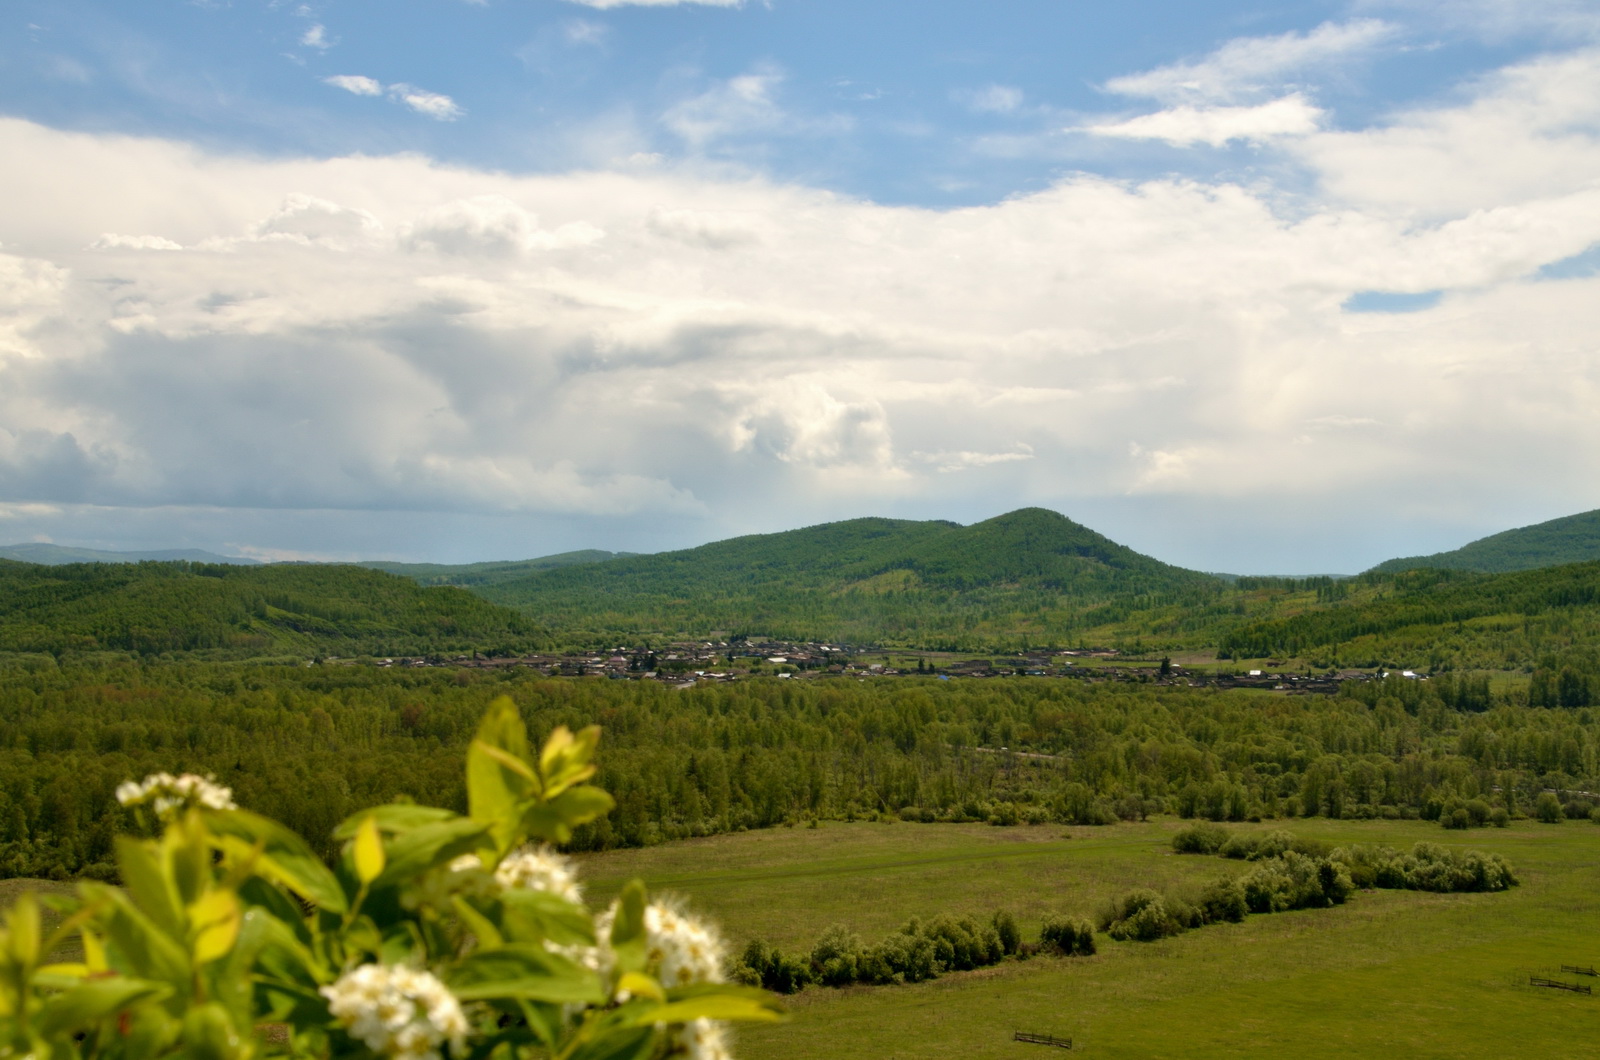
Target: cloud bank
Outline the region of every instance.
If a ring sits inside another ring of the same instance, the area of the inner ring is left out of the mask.
[[[414,155],[276,161],[219,155],[176,142],[61,131],[0,119],[0,154],[31,161],[0,173],[0,497],[8,529],[59,533],[67,518],[136,521],[147,513],[188,513],[250,548],[290,547],[258,536],[292,513],[332,513],[364,551],[405,520],[468,528],[505,520],[558,518],[681,527],[695,540],[870,512],[909,511],[977,518],[1033,502],[1078,515],[1114,499],[1153,515],[1145,526],[1098,526],[1181,562],[1248,568],[1252,542],[1211,560],[1179,550],[1185,504],[1226,503],[1241,523],[1291,509],[1317,513],[1330,539],[1359,536],[1376,514],[1448,513],[1488,490],[1542,516],[1598,504],[1600,276],[1540,279],[1540,269],[1600,244],[1600,60],[1587,50],[1525,64],[1481,81],[1463,98],[1361,131],[1325,131],[1308,103],[1180,104],[1122,133],[1186,142],[1269,139],[1314,191],[1173,178],[1131,182],[1079,174],[990,206],[941,211],[880,205],[801,187],[673,169],[526,177],[440,165]],[[678,117],[688,138],[763,116],[769,83],[738,84]],[[1357,292],[1445,292],[1433,307],[1401,315],[1346,311]]]

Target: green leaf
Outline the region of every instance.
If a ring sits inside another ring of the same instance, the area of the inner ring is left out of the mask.
[[[643,971],[647,962],[644,914],[646,903],[646,894],[643,882],[634,880],[625,886],[620,896],[617,914],[613,922],[610,942],[619,967],[625,971]]]
[[[372,884],[376,888],[410,882],[429,870],[446,864],[457,856],[474,851],[488,832],[489,826],[484,822],[468,818],[457,818],[452,820],[423,826],[395,837],[387,849],[387,866]]]
[[[161,983],[119,976],[85,981],[72,989],[48,999],[42,1006],[38,1019],[39,1031],[50,1037],[72,1033],[143,1002],[159,1000],[171,995],[171,989]]]
[[[600,733],[599,726],[588,726],[574,737],[564,726],[558,726],[549,738],[541,752],[540,769],[544,782],[544,793],[547,799],[553,797],[570,787],[590,778],[596,772],[592,761]]]
[[[374,817],[370,815],[363,820],[354,839],[353,858],[358,879],[364,884],[370,884],[382,873],[385,863],[385,854],[382,840]]]
[[[452,990],[461,1000],[515,999],[546,1002],[600,1004],[606,1000],[606,994],[596,973],[536,946],[512,944],[491,950],[475,952],[462,960],[447,978]]]
[[[594,946],[596,942],[592,918],[587,910],[548,892],[522,889],[515,889],[501,893],[500,900],[505,911],[502,925],[516,940],[530,942],[548,940],[560,945]]]
[[[644,1060],[653,1054],[655,1047],[655,1035],[652,1029],[619,1028],[599,1035],[585,1042],[575,1050],[567,1054],[568,1060]]]
[[[100,884],[82,883],[80,889],[86,899],[103,901],[107,907],[101,918],[107,940],[121,958],[121,963],[143,978],[170,984],[177,990],[188,991],[191,978],[191,969],[186,946],[166,933],[122,891]]]
[[[326,867],[301,837],[271,819],[240,810],[208,812],[206,820],[209,827],[215,833],[237,839],[261,850],[262,856],[254,870],[260,875],[289,888],[323,909],[339,914],[348,910],[347,897],[334,874]],[[238,849],[230,848],[230,853],[240,857]]]
[[[451,810],[411,804],[392,803],[373,807],[355,814],[341,822],[333,832],[333,838],[342,842],[353,838],[365,819],[373,818],[380,832],[389,833],[404,832],[424,825],[440,823],[460,816]]]
[[[659,1023],[684,1023],[699,1019],[752,1022],[777,1022],[786,1019],[786,1012],[774,996],[764,991],[729,985],[707,985],[691,992],[679,990],[670,991],[668,1003],[642,1009],[633,1019],[640,1024]]]
[[[525,727],[513,702],[507,697],[501,697],[491,704],[467,753],[466,775],[470,816],[493,825],[492,834],[497,853],[502,854],[514,845],[521,804],[538,793],[538,780],[531,767]]]
[[[6,956],[20,969],[30,969],[41,957],[41,921],[37,899],[32,893],[25,892],[17,900],[7,915],[7,929],[5,937]]]
[[[574,828],[597,818],[610,811],[615,804],[611,796],[601,789],[588,785],[567,789],[550,801],[532,805],[525,811],[522,826],[525,833],[552,843],[564,843],[570,839]]]
[[[171,938],[182,940],[187,933],[182,904],[175,886],[162,863],[156,843],[119,835],[115,840],[116,858],[126,892],[149,919]]]

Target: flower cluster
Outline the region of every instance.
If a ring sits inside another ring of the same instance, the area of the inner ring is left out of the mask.
[[[532,890],[546,892],[576,904],[582,904],[582,894],[571,861],[547,845],[525,847],[506,856],[496,868],[494,878],[502,888]]]
[[[464,1054],[468,1024],[458,1001],[438,979],[426,972],[405,967],[365,964],[344,974],[335,983],[319,990],[328,1000],[330,1013],[352,1034],[376,1054],[407,1060],[440,1060],[439,1046],[448,1040],[453,1054]]]
[[[646,907],[644,917],[649,962],[664,986],[670,988],[699,983],[722,983],[723,954],[721,942],[711,930],[698,921],[667,905],[657,902]]]
[[[116,789],[117,800],[125,806],[151,805],[158,818],[167,822],[189,807],[200,806],[220,810],[237,809],[230,788],[216,784],[213,779],[191,774],[175,776],[164,772],[147,776],[143,782],[125,782]]]
[[[726,1023],[707,1019],[697,1019],[685,1024],[673,1036],[672,1051],[669,1055],[676,1057],[682,1056],[688,1060],[731,1060],[732,1053],[727,1043]]]

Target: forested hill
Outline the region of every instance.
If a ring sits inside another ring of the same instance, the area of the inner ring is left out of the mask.
[[[1494,574],[1445,570],[1415,570],[1397,574],[1369,573],[1340,584],[1343,601],[1291,616],[1245,622],[1222,634],[1217,650],[1222,658],[1300,657],[1313,666],[1379,666],[1434,671],[1464,669],[1558,671],[1563,668],[1596,677],[1596,701],[1600,701],[1600,566],[1599,562]]]
[[[1517,571],[1600,560],[1600,510],[1556,519],[1491,535],[1454,550],[1426,556],[1391,559],[1372,569],[1378,572],[1390,572],[1424,568],[1454,569],[1493,572]]]
[[[545,646],[549,640],[532,620],[455,588],[424,588],[405,578],[352,566],[297,565],[241,566],[179,563],[37,565],[0,560],[0,652],[129,651],[144,654],[199,651],[226,656],[339,654],[407,655],[466,650],[518,650]]]
[[[636,555],[632,553],[619,553],[593,549],[586,549],[520,561],[489,561],[467,564],[441,564],[380,561],[360,561],[357,565],[407,577],[423,585],[479,586],[519,578],[541,571],[560,567],[601,562]]]
[[[758,633],[797,638],[922,645],[1065,641],[1077,630],[1105,622],[1107,604],[1207,599],[1223,587],[1217,578],[1164,564],[1118,544],[1054,512],[1031,507],[973,525],[864,518],[778,533],[742,537],[681,551],[554,569],[473,588],[486,598],[522,610],[579,639],[634,632],[663,634]]]

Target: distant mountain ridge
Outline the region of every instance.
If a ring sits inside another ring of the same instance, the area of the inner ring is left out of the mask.
[[[553,629],[596,636],[634,631],[706,635],[713,631],[752,632],[820,640],[848,639],[937,644],[991,631],[997,636],[1058,636],[1093,609],[1112,601],[1156,594],[1212,594],[1223,586],[1218,579],[1144,556],[1053,511],[1031,507],[968,526],[948,522],[862,518],[776,533],[744,536],[685,550],[560,567],[469,587],[485,598],[530,614]]]
[[[520,577],[543,570],[567,566],[603,562],[640,555],[636,553],[586,549],[517,561],[485,561],[467,564],[441,564],[382,561],[359,561],[356,565],[410,578],[425,586],[448,585],[467,587],[484,585]]]
[[[217,563],[248,566],[261,564],[258,560],[243,557],[225,556],[199,549],[180,549],[129,551],[100,550],[34,542],[0,546],[0,559],[47,565],[58,565],[74,563],[134,563],[147,561],[164,562],[184,561],[206,563]]]
[[[1465,570],[1489,573],[1509,572],[1600,560],[1600,509],[1501,532],[1472,542],[1458,549],[1429,555],[1391,559],[1371,569],[1375,572],[1392,572],[1426,568]]]

